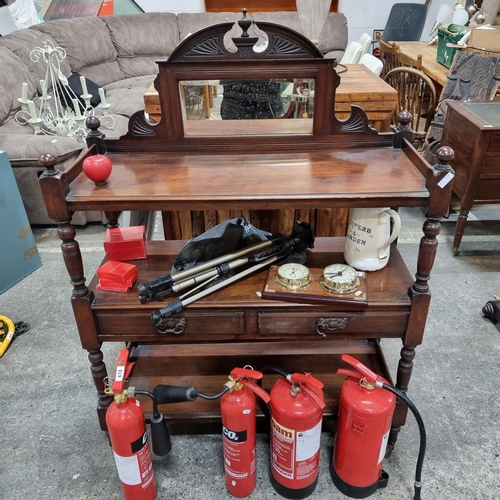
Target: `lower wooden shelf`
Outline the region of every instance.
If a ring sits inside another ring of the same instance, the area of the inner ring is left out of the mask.
[[[337,368],[341,366],[346,367],[340,358],[340,354],[350,354],[391,382],[390,375],[378,340],[359,340],[353,341],[318,342],[275,342],[165,345],[153,344],[140,344],[131,349],[131,360],[135,362],[128,386],[151,391],[159,384],[166,384],[193,387],[205,394],[212,395],[220,393],[232,368],[249,365],[258,370],[270,365],[278,366],[291,373],[300,372],[309,372],[324,383],[324,390],[326,405],[324,412],[324,420],[328,421],[337,417],[340,388],[345,376],[336,375]],[[199,398],[193,402],[159,405],[166,419],[172,432],[187,433],[200,432],[207,433],[220,431],[220,400],[212,401]],[[269,374],[263,378],[263,388],[269,391],[279,375]],[[149,398],[141,397],[141,401],[148,419],[153,409]],[[259,411],[257,416],[260,426],[264,423],[264,415]]]

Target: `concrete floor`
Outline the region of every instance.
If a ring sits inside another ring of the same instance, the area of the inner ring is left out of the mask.
[[[0,500],[46,500],[121,499],[122,495],[111,449],[104,434],[99,430],[95,412],[96,399],[86,354],[80,347],[69,299],[71,289],[61,256],[55,229],[34,229],[43,266],[0,297],[0,314],[30,323],[32,330],[15,339],[0,362],[0,414],[2,421],[0,479]],[[427,427],[428,447],[424,464],[422,498],[426,500],[500,499],[500,412],[498,402],[500,370],[500,329],[482,317],[481,308],[496,294],[500,294],[500,210],[492,206],[473,210],[458,258],[451,253],[455,214],[443,223],[438,253],[430,283],[433,295],[424,342],[417,350],[409,396],[420,411]],[[219,500],[233,498],[225,491],[220,435],[173,436],[173,449],[166,458],[154,458],[159,499]],[[410,414],[407,423],[400,434],[396,449],[384,465],[390,476],[388,487],[374,494],[372,498],[403,500],[413,498],[413,481],[418,448],[418,429]],[[399,240],[399,249],[414,274],[418,243],[424,218],[421,209],[402,209],[403,230]],[[78,233],[88,278],[103,258],[102,241],[104,228],[90,225]],[[337,491],[330,478],[329,465],[333,440],[329,434],[322,433],[320,478],[317,489],[309,498],[315,500],[347,498]],[[251,500],[282,498],[271,488],[268,472],[268,445],[266,436],[258,435],[258,484]],[[382,341],[389,366],[396,367],[401,346],[399,341]],[[112,372],[120,345],[104,345],[105,360]]]

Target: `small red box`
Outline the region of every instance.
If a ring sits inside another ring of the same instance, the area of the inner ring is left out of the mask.
[[[101,279],[97,285],[97,287],[96,285],[97,290],[103,291],[120,292],[125,293],[129,290],[129,285],[127,284],[113,282],[106,281],[108,280]]]
[[[135,265],[113,260],[110,260],[97,269],[97,274],[101,281],[102,282],[107,281],[122,284],[128,284],[128,286],[132,286],[138,275],[137,267]]]
[[[106,231],[104,242],[104,248],[108,260],[113,260],[118,261],[143,259],[147,258],[145,240],[145,226],[134,226],[122,228],[111,228]]]

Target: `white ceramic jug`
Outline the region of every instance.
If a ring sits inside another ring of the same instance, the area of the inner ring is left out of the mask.
[[[397,237],[401,228],[401,221],[398,213],[390,208],[357,208],[352,211],[347,231],[344,256],[346,263],[358,270],[363,271],[374,271],[379,270],[386,266],[389,260],[390,250],[389,246]],[[391,217],[394,222],[391,233]]]

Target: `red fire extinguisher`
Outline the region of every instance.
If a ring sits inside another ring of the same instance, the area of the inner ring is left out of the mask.
[[[230,373],[229,382],[225,384],[230,390],[221,397],[221,411],[223,430],[223,445],[225,476],[226,487],[229,493],[236,497],[245,497],[251,494],[256,486],[256,400],[255,395],[259,396],[267,405],[270,397],[263,389],[255,384],[254,380],[258,380],[263,377],[262,373],[248,368],[235,368]]]
[[[354,367],[356,370],[339,368],[337,374],[348,375],[341,386],[339,413],[331,473],[334,483],[341,492],[352,498],[365,498],[387,484],[388,476],[382,469],[385,454],[396,401],[395,395],[381,387],[381,383],[390,384],[385,380],[376,374],[356,359],[348,355],[342,355],[342,360]]]
[[[120,352],[112,388],[106,388],[106,394],[114,396],[114,400],[109,407],[106,413],[106,422],[117,468],[125,500],[155,500],[157,492],[152,461],[145,421],[144,413],[139,401],[132,396],[139,394],[146,395],[153,398],[153,415],[151,416],[153,445],[156,455],[166,455],[171,449],[170,437],[162,414],[158,410],[155,398],[150,392],[132,388],[126,389],[125,385],[134,364],[128,361],[129,351],[123,348]]]
[[[285,498],[300,499],[305,498],[313,492],[317,485],[319,469],[320,445],[322,418],[325,405],[322,388],[324,384],[309,374],[296,373],[292,375],[276,367],[264,367],[263,373],[274,371],[282,374],[285,378],[279,378],[271,389],[270,413],[271,423],[271,483],[276,491]]]

